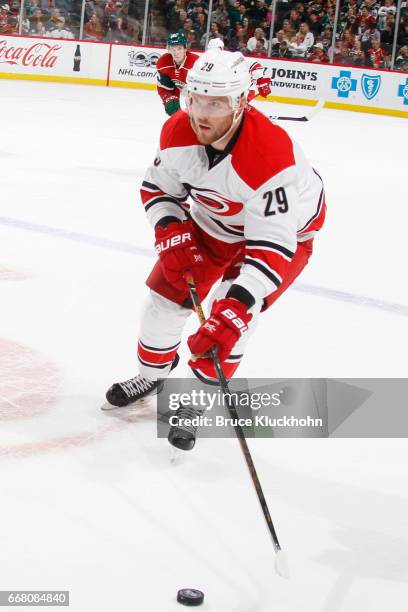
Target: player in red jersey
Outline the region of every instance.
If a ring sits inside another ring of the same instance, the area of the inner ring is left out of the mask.
[[[314,237],[323,224],[326,209],[322,179],[309,163],[301,150],[285,131],[246,102],[251,81],[244,57],[239,53],[208,51],[199,58],[188,74],[186,92],[186,112],[180,110],[163,125],[157,157],[147,171],[141,190],[141,197],[147,217],[155,232],[155,245],[158,259],[147,280],[150,290],[142,316],[138,350],[139,374],[130,380],[114,384],[107,392],[107,401],[113,405],[122,407],[161,390],[157,379],[166,377],[177,362],[182,333],[192,307],[184,275],[190,271],[196,281],[199,297],[204,300],[216,282],[221,281],[210,298],[210,316],[187,341],[191,353],[201,357],[190,359],[189,364],[197,377],[209,383],[217,381],[212,360],[206,356],[211,347],[216,347],[226,376],[230,379],[240,362],[246,345],[263,311],[269,308],[299,275],[311,256]],[[192,207],[186,212],[185,202],[188,198]]]
[[[171,116],[180,109],[179,97],[181,91],[185,85],[188,72],[198,58],[197,55],[186,49],[187,45],[187,41],[183,33],[176,33],[169,36],[167,42],[167,48],[168,52],[161,56],[157,63],[157,90],[163,102],[167,114]]]

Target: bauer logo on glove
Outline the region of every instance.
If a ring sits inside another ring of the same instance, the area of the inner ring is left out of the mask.
[[[161,242],[156,242],[155,248],[157,255],[164,251],[183,243],[187,241],[191,241],[191,233],[185,233],[181,234],[174,235],[166,240]]]
[[[207,354],[212,347],[216,347],[218,355],[221,360],[227,359],[235,345],[242,335],[248,328],[248,324],[252,318],[252,314],[248,312],[247,306],[240,301],[230,298],[225,298],[214,302],[211,312],[211,316],[201,325],[197,332],[188,338],[188,345],[193,356]],[[194,358],[190,360],[189,364],[194,365]]]
[[[186,283],[184,279],[184,273],[191,272],[198,283],[202,282],[205,277],[206,258],[202,254],[197,245],[191,221],[181,221],[179,222],[171,222],[165,227],[157,227],[155,231],[156,236],[155,249],[159,257],[163,273],[168,282],[180,290],[186,291]]]

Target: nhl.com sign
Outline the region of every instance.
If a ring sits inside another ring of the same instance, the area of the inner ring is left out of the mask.
[[[158,61],[162,54],[160,50],[134,49],[127,50],[127,67],[123,66],[124,63],[122,59],[122,65],[118,70],[118,75],[145,79],[155,79],[157,74],[157,70],[156,66]]]
[[[0,41],[0,64],[7,64],[11,66],[47,68],[54,68],[58,60],[58,53],[62,47],[61,45],[47,42],[31,42],[25,46],[13,46],[8,44],[8,41],[4,39]]]

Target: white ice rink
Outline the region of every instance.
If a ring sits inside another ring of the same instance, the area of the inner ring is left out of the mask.
[[[272,546],[236,440],[203,440],[176,466],[169,465],[167,440],[157,440],[153,408],[106,414],[99,410],[108,385],[135,375],[139,311],[146,291],[143,281],[153,263],[152,236],[137,194],[146,165],[153,159],[164,114],[155,92],[0,80],[0,175],[0,589],[70,589],[73,612],[169,612],[182,609],[174,600],[179,587],[202,588],[207,599],[201,610],[220,612],[406,612],[408,601],[408,446],[406,440],[255,440],[250,445],[282,545],[288,553],[292,576],[289,583],[274,575]],[[301,145],[326,182],[328,210],[327,223],[315,242],[315,253],[299,281],[264,315],[238,373],[247,377],[407,377],[408,306],[406,233],[407,121],[324,109],[309,124],[284,124]],[[256,105],[268,114],[277,107],[261,102]],[[292,107],[284,111],[302,115],[305,107]],[[191,316],[186,335],[197,325]]]

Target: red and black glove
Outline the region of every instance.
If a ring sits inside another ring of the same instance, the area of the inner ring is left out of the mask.
[[[260,77],[256,82],[259,94],[263,97],[267,97],[271,92],[271,83],[270,78]]]
[[[165,227],[156,226],[155,231],[156,240],[155,243],[155,250],[159,257],[164,275],[169,283],[181,290],[186,290],[187,286],[183,276],[187,272],[191,272],[197,284],[204,280],[204,271],[205,257],[199,250],[194,237],[193,230],[193,226],[191,221],[180,222],[172,222]]]
[[[211,347],[216,347],[219,358],[222,361],[228,358],[234,346],[241,336],[242,333],[248,329],[248,324],[252,318],[252,314],[249,313],[246,305],[235,299],[229,298],[225,298],[220,300],[215,301],[212,308],[210,317],[202,324],[197,332],[188,338],[188,345],[193,355],[201,355],[207,353]],[[198,365],[197,361],[190,360],[189,365],[193,367]]]

